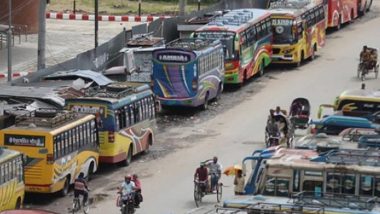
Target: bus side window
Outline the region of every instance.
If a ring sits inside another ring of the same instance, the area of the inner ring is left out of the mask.
[[[300,170],[294,170],[293,175],[293,192],[299,192],[300,188]]]
[[[73,150],[74,145],[76,138],[75,140],[76,134],[76,132],[75,127],[73,128],[69,130],[68,129],[69,135],[69,144],[67,154],[71,153]]]
[[[342,185],[341,183],[342,189],[342,193],[345,194],[355,194],[356,181],[355,177],[356,179],[355,175],[349,174],[347,174],[342,177]]]
[[[130,119],[131,125],[134,125],[135,123],[135,118],[134,120],[135,116],[134,106],[131,104],[129,107],[130,115]]]
[[[276,179],[273,177],[268,177],[268,178],[265,183],[265,186],[263,194],[266,195],[271,196],[275,196],[275,187]]]
[[[359,195],[362,196],[374,196],[373,189],[374,191],[373,185],[374,187],[374,177],[369,175],[361,175],[360,178],[360,186]]]
[[[374,196],[380,197],[380,177],[378,176],[376,176],[375,179],[375,186],[374,190],[375,188],[375,192]]]
[[[23,173],[23,169],[22,165],[23,165],[21,157],[18,157],[17,162],[19,163],[17,163],[18,179],[19,182],[22,182],[24,178]]]
[[[5,175],[4,168],[4,164],[2,165],[0,165],[0,185],[5,183]]]
[[[126,121],[126,127],[129,127],[131,125],[130,122],[130,118],[128,106],[124,106],[124,109]]]

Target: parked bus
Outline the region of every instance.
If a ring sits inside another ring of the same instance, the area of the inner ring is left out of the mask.
[[[271,4],[269,10],[272,15],[271,17],[273,29],[273,49],[272,62],[279,64],[295,64],[298,66],[307,59],[314,59],[316,51],[325,44],[325,12],[323,4],[319,4],[309,3],[311,2],[306,0],[304,1],[299,1],[290,3],[286,1],[274,2]]]
[[[87,177],[96,172],[98,165],[98,159],[99,155],[98,150],[99,144],[95,117],[92,115],[81,115],[75,112],[61,111],[50,109],[44,109],[31,112],[23,116],[19,116],[14,125],[6,129],[0,130],[0,144],[10,149],[16,150],[22,153],[26,156],[26,160],[24,169],[26,190],[27,192],[48,193],[58,192],[63,196],[67,194],[70,186],[82,171]]]
[[[153,90],[161,105],[166,106],[189,106],[194,107],[201,106],[206,110],[209,100],[219,97],[223,90],[224,72],[223,50],[222,46],[218,40],[190,39],[179,39],[167,44],[166,48],[155,50],[153,53]]]
[[[356,116],[369,117],[373,114],[380,111],[380,91],[373,90],[359,89],[352,90],[347,90],[342,93],[336,98],[335,105],[335,111],[342,111],[343,114],[349,116]]]
[[[87,91],[85,96],[66,100],[66,108],[77,112],[94,114],[96,116],[99,130],[100,152],[100,162],[107,163],[120,163],[125,166],[130,164],[132,157],[137,154],[148,150],[154,142],[155,116],[155,101],[152,92],[147,84],[139,83],[114,83],[102,88],[93,88]]]
[[[4,210],[21,208],[24,198],[24,191],[25,187],[24,183],[23,166],[22,154],[16,151],[2,148],[0,146],[0,212]]]
[[[379,177],[380,169],[378,164],[380,157],[380,153],[378,150],[356,149],[347,149],[331,150],[325,153],[318,154],[315,150],[307,150],[277,148],[274,152],[261,151],[255,152],[248,160],[246,157],[245,161],[252,161],[251,175],[246,185],[252,185],[254,192],[246,192],[246,194],[252,194],[257,196],[238,197],[224,202],[224,207],[239,208],[251,207],[260,203],[265,206],[265,203],[274,203],[281,206],[300,205],[312,205],[317,208],[322,206],[324,213],[378,213],[379,207],[377,203],[380,192],[378,188],[380,181]],[[243,164],[243,172],[248,172]]]
[[[211,22],[197,30],[194,34],[195,38],[216,39],[221,40],[224,49],[225,71],[225,79],[224,83],[231,84],[240,84],[256,74],[263,75],[265,67],[271,63],[272,47],[271,43],[272,37],[270,14],[268,11],[260,9],[237,9],[216,18]]]

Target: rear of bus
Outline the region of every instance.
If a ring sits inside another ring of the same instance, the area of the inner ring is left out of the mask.
[[[11,209],[17,209],[21,207],[24,199],[24,193],[25,189],[23,171],[23,165],[22,156],[19,152],[7,149],[0,148],[0,211]]]
[[[24,154],[26,159],[24,165],[26,192],[32,192],[49,193],[56,192],[60,189],[54,187],[54,161],[52,143],[52,137],[49,133],[49,131],[40,129],[37,131],[33,128],[13,126],[0,131],[0,143],[7,148],[18,151]]]
[[[153,51],[153,91],[162,106],[188,106],[195,107],[201,105],[203,101],[200,96],[199,84],[198,59],[195,52],[181,49],[166,48],[168,49],[161,49]]]
[[[122,149],[117,146],[119,145],[115,143],[115,137],[117,130],[115,118],[115,113],[112,109],[112,103],[108,101],[100,99],[82,98],[76,98],[72,99],[66,99],[66,109],[69,110],[81,113],[94,114],[96,118],[100,147],[99,154],[99,161],[102,163],[118,163],[126,158]]]
[[[224,60],[225,74],[224,83],[229,84],[237,84],[243,82],[243,75],[241,71],[241,64],[239,55],[240,41],[239,37],[237,33],[232,31],[226,31],[224,27],[213,26],[211,27],[204,27],[204,29],[196,32],[194,36],[197,38],[216,40],[220,40],[222,44],[224,51]]]

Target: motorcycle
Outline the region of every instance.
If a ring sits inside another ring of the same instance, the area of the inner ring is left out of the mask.
[[[119,192],[119,196],[117,200],[117,204],[120,208],[121,214],[134,214],[135,212],[135,206],[134,197],[134,193],[130,193],[123,195],[122,192]]]

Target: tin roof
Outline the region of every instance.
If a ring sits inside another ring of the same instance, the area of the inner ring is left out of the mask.
[[[90,70],[71,70],[69,71],[59,71],[45,77],[44,76],[44,80],[51,80],[62,79],[79,78],[83,78],[88,79],[95,82],[100,86],[104,86],[109,84],[113,82],[113,81],[108,78],[100,73]]]

